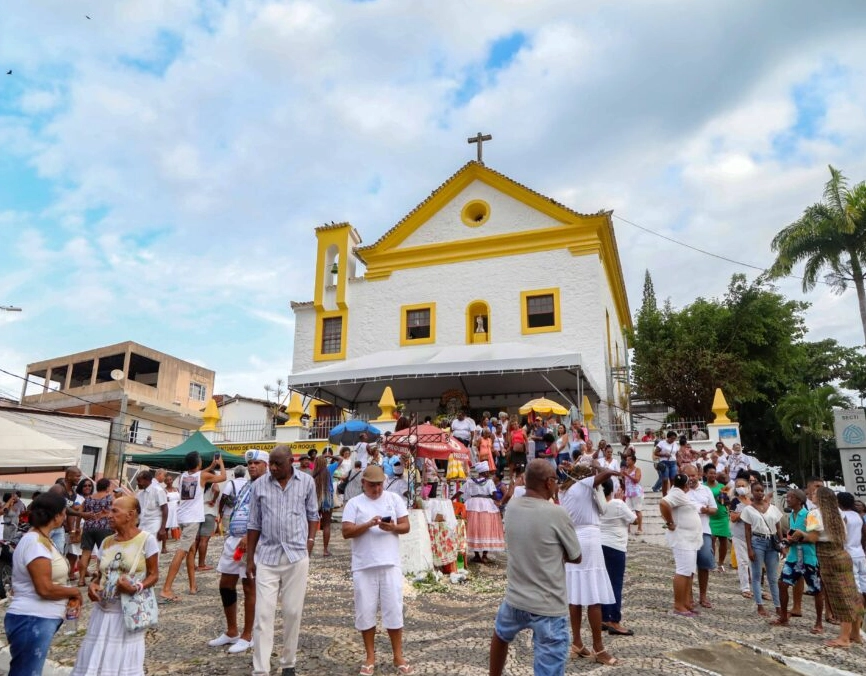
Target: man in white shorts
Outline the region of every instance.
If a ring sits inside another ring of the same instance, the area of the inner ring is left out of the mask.
[[[342,518],[342,536],[351,540],[355,611],[355,626],[361,633],[366,654],[365,662],[358,673],[362,676],[371,676],[375,669],[375,640],[377,610],[381,609],[382,622],[389,635],[392,647],[394,664],[400,675],[414,674],[414,669],[404,660],[402,648],[403,608],[403,585],[398,536],[409,532],[410,527],[405,500],[397,494],[384,491],[385,474],[381,467],[370,465],[364,471],[362,478],[363,493],[349,500],[344,507]]]
[[[224,546],[217,568],[220,574],[219,589],[227,625],[226,631],[218,637],[208,642],[209,647],[218,647],[229,645],[228,653],[235,654],[244,652],[253,646],[253,631],[256,598],[255,581],[247,578],[246,569],[247,530],[249,515],[251,489],[254,482],[268,472],[269,453],[258,449],[250,449],[244,454],[250,478],[249,482],[244,481],[236,492],[231,513],[226,521],[228,525]],[[237,622],[237,581],[241,578],[244,595],[244,630],[239,632]]]

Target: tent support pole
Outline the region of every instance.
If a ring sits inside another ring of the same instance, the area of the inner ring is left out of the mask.
[[[541,377],[561,396],[565,399],[570,402],[574,405],[577,406],[573,400],[569,396],[565,394],[558,388],[554,384],[544,373],[540,373]]]

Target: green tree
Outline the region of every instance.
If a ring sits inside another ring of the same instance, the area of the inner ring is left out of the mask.
[[[861,322],[866,342],[866,277],[863,272],[866,265],[866,183],[862,182],[849,189],[844,174],[830,165],[830,179],[825,186],[823,200],[806,208],[801,218],[781,230],[773,240],[771,246],[777,257],[769,272],[774,279],[789,275],[796,264],[805,263],[802,286],[804,293],[814,288],[822,271],[826,271],[824,279],[836,293],[843,293],[852,282],[857,293]]]
[[[776,415],[784,435],[790,440],[798,443],[798,468],[801,480],[805,486],[807,466],[811,467],[810,474],[815,475],[815,460],[814,450],[816,442],[820,445],[832,435],[833,423],[833,408],[850,408],[851,402],[832,385],[828,385],[812,388],[805,384],[801,384],[780,400],[776,409]],[[818,475],[823,477],[823,464],[819,458]]]
[[[749,284],[743,275],[734,275],[724,299],[699,299],[677,311],[667,301],[661,311],[656,308],[654,296],[650,297],[645,286],[644,302],[637,314],[632,344],[634,348],[632,373],[636,395],[646,400],[669,405],[680,417],[710,419],[714,389],[721,387],[730,401],[747,402],[775,402],[791,385],[796,365],[802,362],[802,353],[798,344],[804,333],[802,314],[806,304],[784,299],[766,280],[760,278]]]

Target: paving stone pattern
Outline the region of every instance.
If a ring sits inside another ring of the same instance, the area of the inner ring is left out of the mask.
[[[606,637],[606,646],[621,662],[617,667],[606,667],[581,660],[571,660],[566,673],[629,674],[673,674],[688,676],[702,673],[671,661],[666,655],[682,648],[733,640],[859,673],[866,671],[866,649],[834,650],[822,647],[823,638],[808,634],[814,618],[811,599],[806,599],[803,618],[795,619],[791,628],[772,628],[756,615],[754,603],[740,597],[735,571],[711,575],[710,594],[715,607],[692,620],[670,615],[673,562],[669,550],[642,542],[633,542],[629,554],[624,605],[624,624],[635,629],[635,637]],[[421,592],[408,586],[405,604],[405,653],[420,675],[486,675],[488,650],[494,617],[504,590],[505,565],[501,554],[499,562],[486,566],[472,566],[473,579],[468,584],[453,586],[446,582],[441,591]],[[321,557],[321,539],[314,554],[303,617],[297,675],[318,674],[345,676],[357,674],[364,655],[359,634],[354,630],[352,593],[348,544],[338,536],[333,539],[332,558]],[[175,589],[184,598],[181,603],[161,607],[160,627],[147,636],[146,672],[151,676],[186,674],[219,675],[250,674],[251,655],[228,655],[221,649],[208,648],[206,642],[222,633],[224,622],[217,586],[218,573],[209,572],[198,575],[199,594],[185,595],[185,572],[179,577]],[[532,676],[531,636],[524,631],[512,645],[505,673],[511,676]],[[63,665],[73,665],[87,623],[84,617],[78,636],[57,635],[49,656]],[[395,674],[386,633],[377,633],[377,674]],[[215,560],[222,547],[221,538],[212,539],[209,559]],[[161,578],[165,573],[169,557],[162,557]],[[278,614],[276,630],[278,642],[282,626]],[[837,628],[828,625],[830,636]]]

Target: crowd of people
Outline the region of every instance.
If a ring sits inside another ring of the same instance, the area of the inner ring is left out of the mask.
[[[330,556],[332,512],[342,509],[340,536],[350,542],[355,626],[365,651],[360,676],[376,673],[375,630],[379,619],[390,640],[392,664],[400,675],[415,673],[403,650],[403,585],[398,537],[410,531],[408,500],[413,484],[430,503],[447,498],[463,527],[460,546],[446,542],[453,514],[440,514],[429,523],[435,563],[446,570],[459,550],[474,554],[466,563],[488,564],[495,553],[507,551],[506,593],[496,615],[490,651],[490,675],[502,674],[511,642],[523,628],[533,632],[535,674],[562,675],[569,658],[614,666],[619,660],[605,647],[604,635],[633,636],[623,617],[623,592],[630,534],[642,532],[644,503],[641,472],[630,436],[622,436],[620,449],[592,440],[580,423],[565,425],[539,417],[522,425],[503,414],[475,423],[463,413],[451,423],[451,432],[470,448],[472,471],[456,485],[433,460],[411,457],[363,436],[355,446],[294,458],[288,447],[246,451],[244,464],[231,479],[219,454],[205,467],[198,453],[190,453],[177,480],[163,471],[140,470],[135,493],[103,478],[95,482],[71,467],[60,482],[21,511],[10,494],[3,509],[29,521],[30,530],[18,543],[13,560],[13,598],[4,619],[11,652],[10,676],[40,674],[52,638],[65,620],[74,621],[81,609],[83,587],[93,606],[72,676],[138,676],[144,673],[146,623],[129,615],[157,601],[166,611],[181,598],[173,587],[185,563],[189,595],[198,593],[196,573],[207,570],[207,543],[219,523],[226,535],[216,568],[225,629],[207,645],[234,653],[252,652],[253,676],[270,675],[277,605],[281,608],[283,627],[278,662],[280,676],[295,676],[298,643],[311,556],[321,530],[324,557]],[[836,494],[817,479],[787,493],[785,512],[775,506],[738,446],[716,445],[714,452],[693,453],[674,431],[656,441],[653,452],[663,492],[660,508],[674,560],[672,615],[693,618],[712,610],[711,579],[735,564],[740,591],[772,625],[785,626],[802,614],[802,595],[813,595],[817,619],[810,631],[823,634],[825,622],[839,623],[839,634],[825,644],[843,648],[862,641],[860,630],[866,593],[866,519],[863,504],[847,493]],[[160,587],[158,561],[174,532],[176,547]],[[238,581],[243,593],[243,623],[239,619]]]

